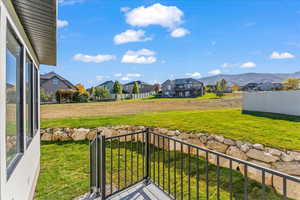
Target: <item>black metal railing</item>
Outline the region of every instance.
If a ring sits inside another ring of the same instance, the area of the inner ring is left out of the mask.
[[[98,197],[100,196],[104,199],[143,181],[154,184],[161,189],[173,199],[246,199],[288,199],[288,194],[293,188],[288,189],[289,184],[297,184],[300,188],[300,179],[286,174],[245,161],[189,143],[176,138],[152,132],[148,129],[147,130],[109,137],[105,137],[98,133],[96,138],[90,142],[90,183],[91,193]],[[280,194],[276,193],[274,189],[270,186],[270,175],[278,177],[282,180]],[[256,173],[261,174],[259,181],[252,177],[253,169]]]

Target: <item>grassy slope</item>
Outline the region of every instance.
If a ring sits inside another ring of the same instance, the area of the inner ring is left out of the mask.
[[[269,114],[242,114],[240,109],[225,110],[197,111],[174,111],[145,113],[133,115],[110,117],[93,117],[73,118],[42,120],[42,128],[54,127],[84,127],[88,128],[100,126],[125,125],[142,125],[160,127],[196,132],[211,133],[225,136],[229,138],[263,144],[276,147],[296,150],[300,150],[300,118],[281,115]]]
[[[88,141],[82,142],[68,142],[44,143],[42,146],[41,171],[35,196],[35,200],[50,200],[54,199],[65,200],[69,200],[82,194],[88,192],[89,171],[88,162]],[[205,198],[205,164],[203,160],[191,156],[191,166],[190,170],[191,178],[191,199],[196,199],[196,176],[197,162],[199,163],[200,191],[201,200]],[[170,184],[172,193],[174,190],[174,159],[177,163],[176,180],[177,195],[179,194],[180,188],[180,171],[179,167],[181,155],[177,151],[176,160],[171,152],[170,172],[171,176]],[[228,189],[229,187],[228,182],[229,170],[221,167],[220,174],[220,191],[221,199],[229,199]],[[233,191],[238,199],[242,199],[243,195],[243,184],[244,180],[242,176],[239,172],[233,171]],[[210,199],[216,199],[216,167],[209,164],[209,183]],[[249,194],[249,199],[260,199],[261,185],[253,181],[249,180],[248,190]],[[113,143],[113,181],[115,188],[117,185],[117,176],[118,172],[116,156],[118,152],[116,148],[117,143]],[[120,144],[121,149],[120,172],[121,177],[120,182],[120,187],[124,186],[124,143]],[[183,191],[188,195],[187,162],[188,157],[184,156],[184,168]],[[133,182],[137,177],[136,146],[134,143],[133,148]],[[130,181],[130,147],[127,143],[127,157],[128,161],[127,170],[127,185]],[[271,189],[267,187],[268,198],[276,200],[281,198]],[[139,160],[138,164],[140,173],[138,173],[141,178],[142,162],[141,152],[139,150]],[[162,171],[163,167],[162,160],[162,152],[160,152],[160,179],[162,184]],[[107,148],[107,169],[110,173],[110,152]],[[155,180],[158,181],[158,166],[156,163],[155,170]],[[110,179],[107,174],[107,183],[110,184]],[[153,178],[153,164],[152,162],[151,172]],[[165,172],[165,176],[167,176],[168,171],[166,167]],[[156,151],[156,161],[158,157]],[[166,190],[168,185],[166,180]],[[138,148],[141,149],[141,143]],[[164,157],[167,158],[167,152]]]

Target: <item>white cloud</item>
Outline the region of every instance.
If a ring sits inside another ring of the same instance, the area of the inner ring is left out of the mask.
[[[92,62],[99,63],[107,61],[114,60],[116,57],[113,55],[101,55],[101,54],[93,56],[87,55],[85,55],[80,53],[75,55],[74,55],[73,59],[77,61],[85,62],[87,63]]]
[[[221,74],[221,70],[219,69],[215,69],[217,70],[213,70],[209,72],[207,73],[211,75],[216,75]]]
[[[200,78],[201,77],[201,73],[197,72],[193,72],[195,73],[187,73],[184,75],[194,78]]]
[[[116,77],[120,77],[124,74],[121,73],[117,73],[113,75]]]
[[[137,31],[130,29],[126,30],[126,31],[119,34],[115,35],[114,39],[114,43],[116,44],[120,44],[132,42],[139,42],[151,40],[153,39],[150,37],[145,37],[145,31],[141,30],[137,30]]]
[[[120,10],[122,12],[126,12],[130,10],[130,8],[128,7],[121,7]]]
[[[144,76],[142,75],[144,74],[134,73],[129,73],[125,75],[121,78],[122,81],[126,81],[131,80],[131,77],[135,77],[136,78]]]
[[[241,67],[242,68],[252,68],[256,67],[256,64],[253,62],[246,62],[242,64]]]
[[[155,63],[157,60],[155,56],[155,52],[147,49],[141,49],[137,51],[132,51],[130,50],[126,52],[123,56],[122,60],[120,61],[123,63],[129,63],[144,64],[148,64]]]
[[[182,18],[184,14],[182,11],[175,6],[165,6],[160,4],[159,2],[148,7],[141,6],[134,9],[133,9],[125,14],[126,18],[126,21],[129,25],[141,27],[146,27],[150,25],[159,25],[166,28],[173,29],[175,28],[182,23],[183,23]]]
[[[58,3],[61,5],[72,5],[77,3],[81,3],[86,1],[88,0],[58,0]]]
[[[64,27],[69,25],[69,22],[66,20],[59,20],[58,18],[57,23],[57,27],[60,28]]]
[[[102,81],[106,78],[104,76],[98,75],[100,76],[96,76],[96,80],[98,81]]]
[[[221,67],[224,68],[228,68],[235,67],[239,65],[238,63],[228,63],[226,62],[222,64]]]
[[[126,81],[130,80],[129,77],[126,76],[121,78],[122,81]]]
[[[181,28],[176,28],[178,29],[174,29],[171,33],[171,36],[175,38],[183,37],[187,35],[187,34],[191,34],[190,33],[187,29]]]
[[[274,51],[270,56],[271,59],[290,59],[295,57],[294,55],[288,52],[284,52],[280,53],[276,51]]]
[[[137,73],[136,73],[129,73],[125,76],[130,77],[140,77],[144,75]]]

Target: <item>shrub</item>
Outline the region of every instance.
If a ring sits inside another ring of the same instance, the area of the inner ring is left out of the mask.
[[[110,92],[108,88],[104,86],[99,86],[95,88],[95,96],[101,98],[108,98],[110,96]]]

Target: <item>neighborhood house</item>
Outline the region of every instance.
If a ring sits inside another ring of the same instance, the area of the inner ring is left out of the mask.
[[[182,79],[168,80],[163,83],[161,88],[162,92],[163,95],[167,97],[192,97],[203,96],[204,94],[204,84],[201,82],[195,79],[191,78],[186,78]]]
[[[133,88],[135,83],[137,83],[139,88],[139,93],[147,93],[154,92],[155,90],[155,89],[154,85],[149,84],[141,81],[133,81],[123,85],[123,88],[124,92],[129,94],[132,93]]]
[[[40,84],[41,90],[43,90],[47,95],[52,96],[52,101],[55,101],[55,95],[58,90],[64,90],[71,89],[76,90],[75,86],[70,82],[61,76],[57,74],[54,72],[48,72],[50,73],[42,74],[40,76]]]

